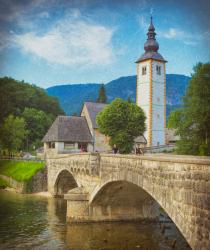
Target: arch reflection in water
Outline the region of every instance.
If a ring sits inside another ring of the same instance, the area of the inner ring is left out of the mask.
[[[67,225],[65,216],[66,212],[66,201],[60,198],[56,198],[37,197],[33,195],[22,195],[14,193],[4,192],[0,192],[0,219],[1,223],[0,232],[0,249],[33,249],[38,250],[43,249],[52,250],[63,249],[82,250],[115,249],[130,250],[134,249],[151,250],[171,250],[171,243],[174,238],[177,238],[176,250],[190,250],[186,246],[186,242],[172,223],[170,223],[170,228],[166,229],[165,235],[169,238],[167,240],[160,231],[159,223],[136,223],[132,222],[126,223],[105,223],[81,224]]]

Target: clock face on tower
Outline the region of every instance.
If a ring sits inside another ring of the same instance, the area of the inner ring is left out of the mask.
[[[154,26],[151,17],[151,22],[149,26],[147,36],[147,40],[144,45],[145,53],[136,61],[137,65],[137,80],[136,97],[136,101],[137,105],[141,107],[145,113],[146,117],[146,131],[144,135],[147,141],[147,146],[152,146],[165,145],[165,135],[166,113],[166,80],[165,67],[166,61],[158,51],[159,45],[156,39],[156,35]]]

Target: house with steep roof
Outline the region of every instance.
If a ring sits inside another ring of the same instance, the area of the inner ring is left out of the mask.
[[[89,102],[85,102],[82,109],[81,115],[80,117],[72,116],[58,116],[44,137],[42,141],[44,144],[44,153],[72,153],[84,151],[92,152],[93,151],[98,152],[102,152],[111,150],[111,147],[109,145],[109,138],[99,132],[98,127],[96,121],[96,116],[107,104]]]
[[[93,151],[93,139],[85,117],[67,116],[58,116],[51,126],[41,142],[44,142],[44,153],[73,153],[83,151]]]

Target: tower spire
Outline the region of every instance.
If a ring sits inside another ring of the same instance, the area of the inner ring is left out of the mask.
[[[159,48],[159,44],[157,43],[156,38],[155,28],[153,24],[153,18],[151,14],[151,19],[147,34],[147,40],[145,44],[144,45],[145,52],[157,52]]]
[[[159,45],[157,41],[156,40],[156,35],[155,28],[153,22],[153,18],[152,11],[151,9],[150,18],[150,23],[148,29],[147,35],[147,39],[145,43],[144,44],[144,50],[145,50],[144,54],[135,62],[138,63],[144,60],[149,59],[153,59],[166,62],[166,60],[158,53],[159,47]]]

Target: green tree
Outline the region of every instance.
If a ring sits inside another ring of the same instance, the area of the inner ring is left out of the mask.
[[[128,96],[127,100],[130,104],[131,103],[133,102],[131,96]]]
[[[47,114],[41,110],[39,110],[32,108],[25,108],[23,114],[22,112],[22,116],[25,120],[26,124],[26,128],[28,132],[25,142],[25,146],[28,150],[28,148],[32,148],[32,146],[39,147],[41,144],[41,140],[49,128],[52,123],[54,118],[52,114]]]
[[[97,100],[98,103],[106,103],[107,101],[106,92],[104,84],[102,84],[99,90],[99,94]]]
[[[179,109],[171,113],[169,118],[168,125],[169,128],[176,128],[176,134],[180,135],[181,139],[177,144],[177,152],[182,154],[205,155],[210,155],[210,95],[210,63],[203,64],[199,62],[194,68],[194,72],[190,81],[185,95],[183,99],[184,104],[182,109]]]
[[[96,119],[100,132],[111,138],[109,142],[111,146],[116,145],[121,153],[131,153],[133,146],[135,137],[142,135],[145,130],[145,117],[144,113],[142,109],[136,105],[127,101],[117,98],[112,103],[108,105],[98,114]]]
[[[10,114],[17,116],[21,115],[25,108],[26,107],[34,108],[38,110],[41,110],[48,114],[52,114],[55,117],[60,114],[60,115],[64,114],[63,110],[61,109],[57,98],[48,96],[45,90],[34,85],[29,84],[22,81],[17,81],[11,78],[5,77],[0,79],[0,125],[6,117]]]
[[[1,141],[3,148],[8,150],[9,153],[14,152],[16,152],[21,149],[24,140],[27,133],[26,126],[26,124],[24,118],[14,117],[13,115],[9,115],[4,121],[2,126],[1,127],[0,131],[1,137]]]

